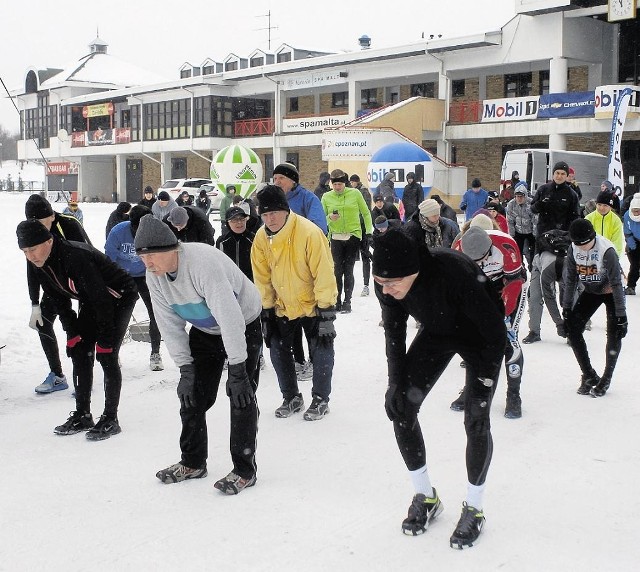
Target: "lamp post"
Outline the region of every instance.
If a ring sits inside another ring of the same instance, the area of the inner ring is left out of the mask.
[[[65,197],[64,192],[64,177],[62,177],[61,180],[61,189],[62,199],[64,200]]]

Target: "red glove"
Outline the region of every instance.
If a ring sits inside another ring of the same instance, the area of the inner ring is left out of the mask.
[[[77,335],[72,338],[68,339],[66,345],[67,348],[75,348],[76,345],[82,340],[81,336]]]
[[[113,348],[105,348],[101,346],[98,344],[96,344],[96,353],[99,354],[109,354],[113,353]]]

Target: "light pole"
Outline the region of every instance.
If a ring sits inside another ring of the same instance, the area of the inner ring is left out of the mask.
[[[64,192],[64,177],[62,177],[61,180],[61,189],[62,199],[64,200],[65,197]]]

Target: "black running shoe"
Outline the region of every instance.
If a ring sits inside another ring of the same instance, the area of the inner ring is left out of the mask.
[[[443,510],[443,506],[438,496],[435,487],[433,490],[434,498],[427,497],[423,494],[416,494],[413,498],[412,503],[408,510],[408,517],[402,522],[402,530],[404,534],[415,536],[426,532],[430,522],[438,516]]]
[[[485,519],[483,512],[476,509],[463,502],[462,513],[459,521],[450,539],[450,547],[455,548],[462,549],[466,547],[472,547],[474,543],[478,538],[484,525]]]
[[[454,411],[464,411],[465,403],[465,394],[464,390],[465,389],[461,390],[459,396],[451,403],[450,408]]]
[[[604,396],[609,388],[611,379],[602,377],[599,381],[595,386],[591,388],[590,393],[591,397],[600,397]]]
[[[529,344],[541,341],[541,338],[538,332],[532,331],[528,332],[530,333],[521,341],[525,344]]]
[[[521,399],[519,395],[515,394],[511,394],[507,393],[506,405],[504,415],[505,418],[512,419],[522,418]]]
[[[578,389],[577,388],[577,393],[581,395],[589,395],[592,389],[601,381],[599,377],[593,369],[588,375],[583,374],[581,378],[581,383]]]
[[[112,418],[102,415],[94,427],[89,430],[86,435],[86,439],[96,441],[108,439],[108,438],[121,432],[121,428],[118,423],[117,419]]]
[[[84,413],[73,411],[67,421],[63,424],[54,428],[54,433],[60,435],[72,435],[84,431],[86,431],[94,427],[94,422],[91,413]]]
[[[341,306],[340,313],[345,314],[351,313],[352,310],[350,301],[344,301]]]

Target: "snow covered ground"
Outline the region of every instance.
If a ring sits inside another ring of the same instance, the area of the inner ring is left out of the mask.
[[[35,332],[27,328],[30,306],[26,288],[25,261],[15,240],[15,227],[23,217],[26,195],[0,193],[2,218],[0,259],[2,312],[0,383],[0,443],[4,465],[0,478],[0,570],[165,570],[183,568],[265,571],[514,570],[637,570],[640,548],[634,533],[640,506],[636,488],[639,469],[640,392],[633,358],[640,344],[639,297],[628,297],[629,330],[610,392],[601,400],[575,394],[580,373],[570,348],[557,336],[545,312],[541,342],[525,347],[522,420],[504,419],[504,372],[494,403],[492,416],[495,451],[485,498],[486,527],[474,549],[452,551],[447,541],[459,517],[466,490],[463,416],[448,409],[463,383],[463,372],[455,359],[424,404],[420,417],[425,434],[431,476],[446,509],[423,536],[410,538],[399,529],[414,494],[382,405],[387,380],[383,335],[376,297],[354,298],[353,313],[337,319],[336,362],[330,415],[318,423],[304,422],[301,415],[277,420],[272,413],[282,400],[272,367],[263,371],[258,396],[261,409],[257,486],[229,498],[213,489],[213,482],[231,469],[228,447],[228,402],[223,390],[209,414],[209,478],[166,486],[155,479],[155,472],[179,460],[178,374],[163,345],[164,372],[148,370],[149,344],[131,341],[121,351],[124,381],[119,417],[124,432],[104,442],[88,442],[82,434],[60,438],[51,432],[75,408],[70,390],[39,397],[32,389],[45,378],[48,369]],[[104,246],[104,226],[114,204],[82,203],[86,228],[97,247]],[[604,359],[603,312],[599,312],[586,336],[596,368],[601,372]],[[93,413],[99,416],[103,406],[102,375],[97,365]],[[356,269],[356,294],[360,293],[362,278],[359,264]],[[141,302],[133,313],[139,320],[146,317]],[[309,382],[301,384],[306,402],[310,402]],[[70,376],[72,364],[64,357],[65,372]]]

